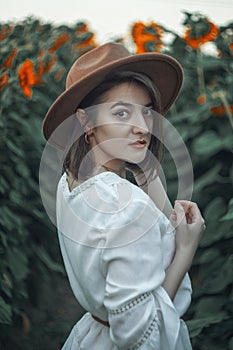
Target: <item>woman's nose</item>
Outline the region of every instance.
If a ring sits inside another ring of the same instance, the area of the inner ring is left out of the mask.
[[[139,114],[138,112],[136,119],[135,117],[134,123],[132,129],[133,129],[133,133],[136,134],[145,135],[149,133],[149,129],[147,124],[144,118],[141,113]]]

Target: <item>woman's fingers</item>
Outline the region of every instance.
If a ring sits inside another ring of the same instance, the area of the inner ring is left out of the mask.
[[[184,200],[178,200],[174,203],[179,203],[183,206],[186,216],[188,224],[189,223],[196,223],[204,221],[201,214],[199,209],[196,203],[190,201]]]
[[[177,219],[177,221],[176,219],[178,225],[182,224],[185,225],[187,224],[187,218],[186,220],[185,210],[183,206],[180,202],[181,201],[176,201],[175,203],[175,207],[174,207]]]
[[[184,200],[176,200],[175,203],[174,209],[172,210],[171,217],[174,227],[182,226],[187,225],[190,229],[196,232],[196,231],[202,234],[206,228],[205,222],[198,207],[196,203],[190,201]]]
[[[198,207],[196,203],[190,201],[184,200],[178,200],[174,202],[176,203],[174,204],[180,204],[183,208],[186,218],[186,220],[187,224],[194,225],[195,225],[196,229],[201,233],[203,233],[206,228],[205,222]],[[176,220],[175,220],[178,225],[181,223],[182,223],[181,219],[176,218],[178,219]],[[175,206],[176,209],[176,205]]]
[[[176,221],[177,219],[176,211],[173,209],[171,212],[171,216],[172,220]]]
[[[174,211],[172,211],[172,216],[176,217],[175,225],[176,231],[176,247],[177,251],[190,251],[191,254],[196,251],[198,244],[200,240],[205,227],[204,221],[202,217],[198,207],[196,203],[184,200],[175,201]]]

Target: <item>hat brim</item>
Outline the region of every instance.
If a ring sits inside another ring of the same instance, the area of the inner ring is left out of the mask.
[[[109,64],[105,65],[76,83],[66,90],[57,98],[48,111],[43,122],[43,134],[48,141],[54,131],[62,122],[75,113],[75,111],[80,103],[88,93],[101,83],[110,72],[125,71],[127,70],[148,75],[161,94],[161,100],[162,114],[165,115],[176,99],[182,86],[183,76],[183,72],[181,66],[175,59],[168,55],[155,53],[145,53],[147,54],[134,55],[123,58]],[[54,138],[52,144],[60,149],[65,149],[66,145],[60,144],[62,143],[56,144]]]

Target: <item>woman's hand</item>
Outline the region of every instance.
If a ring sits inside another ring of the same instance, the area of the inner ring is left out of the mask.
[[[175,202],[174,210],[172,210],[171,219],[175,222],[176,230],[176,248],[175,255],[170,265],[166,271],[166,276],[163,285],[164,288],[172,300],[173,300],[180,285],[185,275],[188,271],[192,262],[194,254],[195,254],[198,244],[205,229],[205,225],[204,220],[196,204],[192,202],[184,200],[180,200]]]
[[[205,224],[204,220],[196,203],[184,200],[176,200],[174,210],[172,210],[172,219],[176,224],[176,253],[182,252],[183,255],[186,251],[189,254],[194,254],[197,248],[199,242],[205,229]]]

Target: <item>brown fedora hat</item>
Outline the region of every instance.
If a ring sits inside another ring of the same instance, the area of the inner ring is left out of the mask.
[[[57,98],[48,111],[43,122],[43,132],[47,141],[60,124],[75,113],[76,109],[87,94],[103,81],[106,75],[112,72],[129,70],[131,71],[145,74],[150,77],[152,81],[159,91],[161,95],[162,114],[165,115],[177,97],[181,88],[183,79],[183,72],[181,66],[175,59],[168,55],[156,53],[137,54],[133,55],[121,44],[110,42],[89,51],[79,57],[72,66],[67,76],[66,83],[66,90]],[[55,145],[62,150],[67,146],[60,141]],[[53,139],[52,144],[54,145],[55,141]]]

